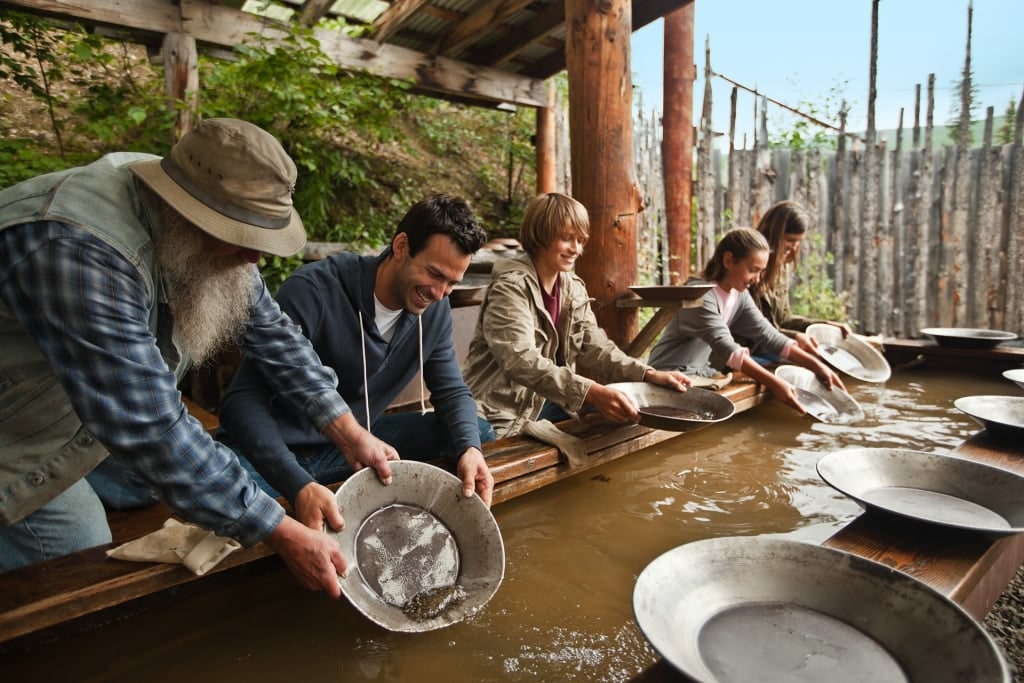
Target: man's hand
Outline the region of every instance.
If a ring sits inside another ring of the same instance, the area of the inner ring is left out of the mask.
[[[463,483],[463,495],[467,498],[471,497],[474,491],[489,508],[492,501],[494,482],[493,476],[488,467],[481,451],[475,448],[469,448],[460,456],[457,467],[457,475]]]
[[[334,421],[324,430],[324,434],[331,439],[343,454],[355,472],[367,466],[375,469],[381,481],[387,486],[392,480],[392,473],[388,462],[400,459],[397,451],[390,445],[374,436],[360,425],[351,413],[346,413]]]
[[[310,482],[299,491],[294,502],[294,510],[296,518],[310,529],[321,530],[328,528],[335,531],[341,531],[344,527],[344,520],[338,508],[336,497],[327,487],[315,482]]]
[[[652,369],[648,369],[644,376],[644,381],[650,383],[663,386],[674,389],[677,391],[684,392],[692,385],[692,379],[680,371],[676,370],[668,371],[663,371]]]
[[[293,518],[286,516],[276,529],[265,539],[265,543],[280,556],[301,586],[313,591],[324,591],[333,598],[338,598],[341,594],[338,576],[346,577],[348,570],[347,563],[336,541],[323,532],[308,528]]]

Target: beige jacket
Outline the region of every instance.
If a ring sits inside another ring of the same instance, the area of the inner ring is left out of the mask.
[[[622,352],[596,323],[584,281],[573,273],[561,273],[561,323],[557,331],[543,304],[538,277],[530,256],[499,260],[494,267],[491,285],[485,297],[463,369],[464,377],[477,402],[479,415],[492,423],[499,438],[519,433],[526,422],[537,418],[546,399],[559,404],[570,414],[578,414],[594,381],[575,373],[576,361],[606,381],[641,381],[648,365]],[[564,365],[557,364],[560,344]]]

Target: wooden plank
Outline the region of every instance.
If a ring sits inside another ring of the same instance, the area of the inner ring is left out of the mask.
[[[884,339],[882,351],[889,363],[894,369],[909,364],[935,369],[951,370],[960,372],[997,374],[1007,369],[1024,366],[1024,347],[1003,345],[988,349],[970,349],[941,346],[929,340]]]

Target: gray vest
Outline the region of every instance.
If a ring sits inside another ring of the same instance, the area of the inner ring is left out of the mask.
[[[0,521],[8,525],[28,515],[81,479],[107,455],[107,450],[82,425],[47,359],[4,302],[0,299]],[[0,231],[16,225],[41,221],[55,221],[83,229],[103,240],[138,269],[145,280],[150,308],[150,327],[169,367],[175,368],[179,380],[187,369],[187,359],[180,356],[172,343],[169,317],[159,324],[162,294],[154,269],[149,219],[127,165],[155,157],[146,154],[112,153],[87,166],[40,176],[0,191]]]

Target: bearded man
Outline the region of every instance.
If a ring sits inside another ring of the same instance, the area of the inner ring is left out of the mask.
[[[307,339],[272,300],[255,265],[263,254],[292,255],[305,245],[304,227],[292,203],[296,166],[270,133],[235,119],[207,119],[184,136],[165,158],[135,153],[112,153],[89,165],[33,178],[0,192],[0,572],[112,541],[104,507],[104,488],[124,488],[102,474],[123,474],[140,481],[186,520],[248,546],[264,541],[281,556],[303,586],[339,597],[338,575],[348,571],[337,543],[321,530],[324,523],[338,530],[344,523],[337,509],[326,509],[312,529],[285,515],[283,507],[254,483],[231,450],[214,441],[186,410],[176,386],[189,367],[212,357],[225,343],[236,342],[283,399],[291,403],[360,466],[373,467],[387,484],[397,452],[357,424],[336,389],[337,376],[321,364]],[[295,505],[301,510],[305,493],[299,492]]]

